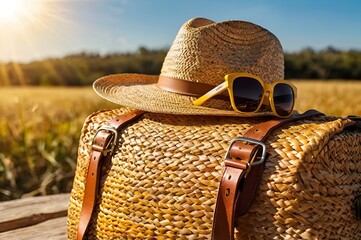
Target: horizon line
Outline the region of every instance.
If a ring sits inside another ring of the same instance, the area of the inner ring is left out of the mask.
[[[149,51],[168,51],[170,47],[164,47],[152,48],[144,46],[140,46],[136,49],[130,50],[118,50],[103,52],[103,53],[99,50],[92,50],[88,49],[71,52],[63,54],[56,56],[50,56],[52,55],[37,58],[35,57],[29,60],[6,60],[0,59],[0,64],[9,64],[13,63],[22,64],[30,64],[34,62],[39,62],[47,60],[62,59],[67,57],[79,55],[83,54],[94,55],[98,55],[104,57],[111,55],[135,54],[143,48]],[[355,47],[347,48],[335,47],[331,45],[321,48],[314,47],[310,46],[307,46],[297,50],[283,50],[283,54],[296,54],[302,52],[306,50],[311,50],[317,53],[320,53],[324,51],[347,52],[353,51],[357,52],[361,52],[361,48]]]

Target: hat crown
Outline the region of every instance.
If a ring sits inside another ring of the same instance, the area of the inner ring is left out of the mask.
[[[165,59],[161,71],[161,75],[169,77],[181,79],[193,82],[199,82],[213,85],[217,85],[224,81],[224,75],[236,72],[247,72],[258,76],[268,83],[284,78],[284,60],[282,47],[278,39],[269,31],[255,24],[243,21],[227,21],[216,23],[208,19],[202,18],[193,18],[185,23],[179,31]]]

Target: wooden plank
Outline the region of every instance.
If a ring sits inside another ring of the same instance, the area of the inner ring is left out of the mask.
[[[67,240],[66,227],[66,223],[67,217],[60,217],[62,218],[57,218],[46,221],[33,226],[29,227],[22,228],[6,232],[0,233],[0,239],[7,239],[26,240],[30,240],[34,239],[39,240],[45,239],[52,240]]]
[[[58,194],[55,195],[36,197],[22,199],[5,202],[0,202],[0,232],[8,231],[19,228],[33,225],[51,219],[62,217],[67,215],[68,202],[69,198],[69,194]]]

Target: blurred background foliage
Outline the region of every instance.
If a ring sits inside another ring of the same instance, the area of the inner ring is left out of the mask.
[[[0,63],[0,86],[21,85],[60,86],[88,86],[96,79],[102,76],[115,73],[130,73],[159,74],[163,61],[168,49],[164,49],[150,50],[144,47],[140,47],[136,52],[122,53],[117,53],[102,55],[95,53],[83,53],[68,55],[62,58],[50,58],[40,61],[36,61],[28,63]],[[285,53],[285,73],[286,79],[326,79],[361,80],[361,51],[357,50],[340,51],[332,47],[327,48],[327,49],[316,51],[311,48],[306,48],[301,51],[292,53]]]
[[[340,51],[332,47],[329,47],[320,51],[316,51],[311,48],[307,48],[299,52],[293,53],[285,53],[285,70],[286,78],[291,79],[338,79],[347,80],[351,79],[356,80],[361,80],[361,51],[357,50]]]
[[[18,63],[0,63],[0,86],[19,85],[59,86],[90,86],[94,80],[105,75],[116,73],[136,73],[159,74],[164,58],[167,52],[167,49],[153,50],[149,50],[141,46],[135,53],[115,53],[102,56],[96,53],[83,53],[68,55],[62,58],[51,58],[40,61],[36,61],[24,64]]]

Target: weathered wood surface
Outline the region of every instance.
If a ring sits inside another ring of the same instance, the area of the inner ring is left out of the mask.
[[[28,227],[21,228],[14,230],[6,232],[0,233],[0,239],[6,239],[27,240],[36,239],[43,240],[41,239],[54,240],[67,240],[66,229],[66,217],[60,217],[62,218],[57,218],[45,221],[41,223]]]
[[[52,239],[57,240],[62,239],[66,239],[66,217],[68,205],[69,194],[58,194],[49,196],[35,197],[4,202],[0,202],[0,239]]]

